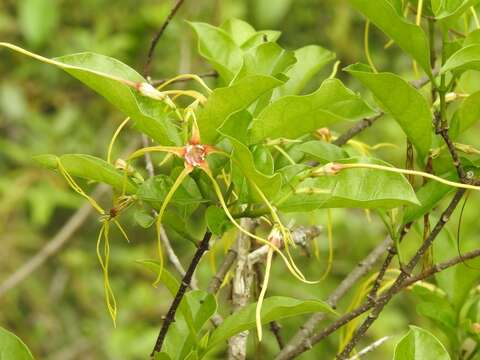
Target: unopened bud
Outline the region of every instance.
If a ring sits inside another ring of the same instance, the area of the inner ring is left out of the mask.
[[[165,99],[165,95],[156,89],[150,84],[148,83],[142,83],[138,84],[138,90],[143,96],[158,100],[163,100]]]
[[[273,245],[277,247],[280,247],[282,244],[282,238],[283,240],[282,234],[277,226],[275,226],[271,231],[268,237],[268,241]]]
[[[313,176],[331,176],[336,175],[343,169],[342,164],[336,163],[329,163],[327,164],[314,170],[312,173]]]

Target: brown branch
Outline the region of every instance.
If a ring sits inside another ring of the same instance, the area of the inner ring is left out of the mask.
[[[377,300],[371,313],[355,332],[352,338],[341,353],[337,355],[337,360],[342,360],[347,359],[350,353],[358,342],[359,340],[376,320],[385,306],[398,291],[402,286],[403,283],[410,275],[419,261],[431,246],[438,235],[448,221],[466,191],[465,189],[458,189],[448,207],[442,214],[436,225],[428,237],[421,246],[410,261],[398,276],[393,285],[387,290],[385,294]],[[367,303],[373,300],[367,299]]]
[[[174,299],[171,304],[166,316],[164,320],[151,355],[152,359],[156,353],[160,352],[168,331],[170,325],[175,319],[175,315],[179,305],[185,294],[187,289],[190,285],[192,277],[203,255],[209,248],[209,243],[212,233],[207,232],[200,243],[187,270]]]
[[[331,294],[326,301],[332,308],[336,308],[338,302],[351,288],[357,284],[360,279],[370,272],[373,267],[384,253],[392,244],[392,240],[388,237],[373,250],[361,261],[358,264],[354,270],[350,272]],[[318,324],[326,317],[326,313],[318,313],[311,316],[309,319],[299,330],[277,356],[275,360],[283,360],[290,359],[304,352],[312,347],[310,338]]]
[[[201,74],[196,74],[201,78],[217,78],[219,74],[215,71],[205,73]],[[159,79],[157,80],[152,80],[151,83],[154,86],[159,86],[169,80],[170,79]],[[187,82],[193,80],[190,78],[181,78],[175,80],[171,82],[171,84],[178,83]]]
[[[341,146],[345,145],[348,141],[357,135],[361,132],[373,125],[378,119],[384,115],[384,112],[380,112],[380,113],[372,117],[361,120],[355,125],[353,126],[340,136],[333,142],[334,145]]]
[[[281,351],[284,347],[284,341],[280,331],[281,331],[281,326],[277,321],[273,321],[271,322],[270,323],[270,331],[273,333],[278,345],[278,346]]]
[[[144,66],[144,76],[148,78],[151,71],[151,66],[153,58],[154,53],[157,45],[164,32],[179,9],[183,5],[184,0],[177,0],[175,4],[172,8],[170,12],[158,31],[153,38],[147,55],[147,60]]]

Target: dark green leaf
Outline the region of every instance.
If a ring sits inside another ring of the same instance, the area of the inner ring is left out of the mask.
[[[231,223],[224,211],[216,206],[210,206],[206,212],[206,217],[207,225],[211,232],[215,235],[221,235],[225,233],[231,225]]]

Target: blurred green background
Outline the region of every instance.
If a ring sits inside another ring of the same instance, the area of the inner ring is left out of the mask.
[[[83,202],[56,174],[40,169],[31,160],[32,155],[43,153],[87,153],[105,157],[110,136],[123,118],[108,103],[59,70],[1,49],[0,56],[0,284],[51,239]],[[119,319],[114,329],[104,304],[102,276],[95,253],[95,242],[100,222],[92,215],[63,249],[24,281],[0,296],[0,325],[16,333],[26,342],[39,359],[63,360],[76,359],[146,359],[171,298],[163,287],[152,288],[152,274],[136,264],[135,260],[155,257],[154,234],[135,225],[133,219],[125,215],[123,220],[132,241],[129,245],[118,236],[112,236],[111,277],[119,305]],[[171,8],[173,1],[95,0],[0,0],[0,40],[14,43],[49,57],[84,51],[93,51],[114,57],[141,71],[152,36]],[[317,43],[335,52],[344,65],[365,60],[363,52],[363,19],[343,0],[217,0],[187,1],[156,48],[152,78],[159,79],[187,72],[201,73],[210,70],[196,53],[195,39],[185,20],[209,22],[217,26],[230,17],[243,18],[259,29],[277,29],[283,32],[279,43],[289,49]],[[274,268],[269,293],[304,298],[325,298],[329,292],[386,234],[380,221],[373,214],[371,219],[361,210],[333,210],[335,254],[333,272],[324,283],[313,286],[303,285],[287,275],[279,261]],[[415,298],[407,294],[391,304],[362,343],[368,343],[385,335],[401,336],[411,323],[429,327],[428,321],[415,315]],[[368,143],[389,142],[397,144],[401,150],[388,148],[380,150],[375,154],[402,167],[405,138],[393,121],[384,120],[360,137]],[[384,51],[387,40],[378,30],[372,30],[371,39],[372,56],[380,69],[398,72],[410,78],[414,78],[411,62],[394,46]],[[320,260],[298,254],[311,278],[323,272],[327,252],[326,236],[324,232],[319,238]],[[463,219],[463,250],[468,249],[478,229],[477,212],[475,205],[469,205]],[[325,359],[333,357],[338,347],[338,336],[334,335],[300,358],[305,359]],[[251,335],[252,359],[271,358],[277,349],[272,335],[268,334],[261,345]],[[210,260],[204,259],[198,275],[204,287],[213,274],[213,262],[220,264],[224,249],[219,248]],[[296,216],[298,223],[325,225],[326,211]],[[173,238],[173,244],[185,265],[193,254],[193,245]],[[386,359],[391,357],[394,341],[390,340],[366,359]],[[117,155],[139,135],[128,129],[122,135],[116,150]],[[294,332],[305,318],[284,321],[282,333],[286,338]],[[227,315],[229,291],[228,286],[223,290],[221,311]],[[418,232],[413,231],[407,246],[413,248],[420,240]],[[343,74],[338,75],[357,91],[362,88]],[[220,352],[210,357],[221,359],[226,355]],[[479,196],[472,195],[470,204],[475,204]],[[341,304],[344,309],[350,303],[348,297]],[[449,228],[456,231],[456,217]]]

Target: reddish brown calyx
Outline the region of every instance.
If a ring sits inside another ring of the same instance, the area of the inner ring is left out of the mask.
[[[204,165],[205,163],[206,157],[208,153],[207,148],[206,146],[198,144],[190,144],[185,147],[185,151],[184,155],[185,163],[193,167],[200,167]]]

